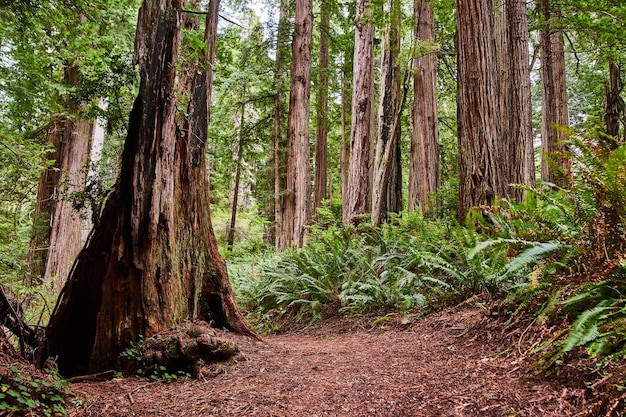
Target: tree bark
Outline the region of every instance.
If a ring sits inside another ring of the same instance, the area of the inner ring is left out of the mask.
[[[503,196],[506,192],[506,185],[504,179],[505,170],[502,152],[500,120],[500,110],[496,48],[494,37],[494,23],[492,0],[457,0],[458,72],[457,98],[459,157],[459,204],[457,214],[459,220],[463,222],[470,207],[493,204],[497,196]]]
[[[569,167],[565,159],[559,155],[565,149],[562,143],[566,138],[566,134],[562,131],[569,126],[569,119],[567,99],[563,31],[553,30],[551,20],[559,17],[551,12],[550,0],[541,0],[541,11],[546,22],[540,33],[541,72],[542,92],[542,120],[541,127],[542,149],[541,176],[542,181],[565,187],[565,180]]]
[[[235,174],[231,208],[231,217],[228,231],[227,244],[230,251],[232,251],[236,228],[236,221],[239,199],[239,194],[241,175],[243,144],[244,139],[243,135],[245,118],[245,103],[242,103],[239,127],[239,131],[235,159]],[[245,85],[242,96],[245,97]]]
[[[348,181],[346,189],[342,217],[343,224],[347,225],[358,222],[358,216],[368,213],[368,208],[370,176],[370,156],[372,120],[373,92],[373,35],[374,34],[372,0],[358,0],[356,11],[355,44],[354,54],[353,87],[351,129]]]
[[[206,162],[206,143],[212,80],[211,66],[215,51],[215,33],[219,0],[210,1],[205,36],[208,52],[194,74],[184,126],[177,125],[177,58],[181,35],[181,2],[177,0],[145,0],[139,12],[135,51],[141,77],[139,92],[129,119],[129,127],[122,158],[122,167],[115,189],[106,202],[101,218],[74,264],[71,274],[53,314],[47,331],[49,355],[58,357],[59,371],[66,376],[115,368],[121,352],[140,336],[148,337],[191,317],[198,317],[241,333],[255,334],[237,309],[228,279],[224,259],[219,255],[210,219]]]
[[[512,0],[508,1],[496,0],[494,6],[495,14],[498,64],[500,84],[501,125],[506,172],[506,185],[517,184],[533,186],[535,177],[534,152],[533,146],[531,92],[528,39],[529,40],[526,0]],[[507,194],[520,202],[523,197],[523,190],[518,190],[508,187]]]
[[[412,113],[411,152],[409,172],[408,199],[408,211],[414,211],[420,208],[424,214],[431,209],[430,194],[436,192],[439,186],[439,150],[436,75],[436,57],[434,49],[434,14],[429,0],[414,0],[414,36],[417,46],[416,55],[413,60],[414,82],[414,96]]]
[[[315,160],[314,189],[314,209],[321,207],[322,201],[329,198],[328,187],[327,145],[328,127],[328,78],[330,35],[330,13],[328,0],[322,0],[320,7],[320,39],[318,65],[319,74],[318,77],[316,108],[316,137]]]
[[[401,128],[400,117],[403,103],[401,91],[401,72],[398,61],[398,56],[400,48],[400,33],[401,13],[399,0],[386,0],[384,7],[384,14],[388,20],[385,27],[381,57],[381,80],[378,115],[377,143],[374,164],[374,177],[372,191],[372,225],[378,226],[387,221],[389,212],[400,212],[402,207],[401,182],[401,160],[400,150]]]
[[[347,207],[347,192],[350,152],[350,145],[349,138],[350,134],[349,129],[351,125],[351,110],[352,96],[349,82],[350,78],[350,73],[353,67],[352,60],[347,57],[353,57],[353,51],[349,51],[352,53],[347,53],[343,66],[341,77],[341,143],[340,160],[341,158],[340,174],[341,180],[340,180],[342,207]]]
[[[30,266],[29,285],[44,284],[56,294],[60,291],[68,277],[71,266],[84,243],[79,209],[75,207],[72,201],[72,193],[83,191],[86,181],[85,168],[89,158],[92,123],[80,118],[81,105],[76,103],[69,103],[68,110],[71,115],[52,122],[47,133],[47,142],[54,148],[47,156],[47,161],[54,161],[53,165],[43,170],[40,176],[34,219],[34,232],[31,240],[29,262]],[[74,65],[65,70],[64,82],[67,86],[76,87],[80,85],[79,68]]]
[[[626,112],[626,105],[620,94],[623,89],[623,84],[621,80],[621,67],[612,61],[609,65],[609,78],[608,82],[605,86],[604,114],[605,130],[607,137],[602,140],[603,145],[609,150],[615,150],[624,140],[621,126],[626,124],[625,116]]]
[[[287,172],[286,190],[283,203],[282,234],[283,249],[290,246],[302,247],[306,233],[305,226],[309,224],[311,219],[311,181],[309,131],[310,78],[312,27],[312,0],[296,0],[296,10],[294,36],[292,46],[291,83],[288,122]]]
[[[271,160],[273,164],[274,192],[273,216],[274,220],[273,237],[276,249],[279,250],[288,247],[288,243],[283,240],[285,236],[282,231],[283,227],[283,192],[286,187],[285,181],[286,177],[286,164],[285,160],[286,142],[283,136],[283,119],[284,75],[286,72],[285,66],[287,59],[287,46],[289,32],[288,11],[288,0],[281,0],[280,5],[278,26],[275,49],[276,49],[276,56],[274,70],[274,87],[273,118],[271,140]]]

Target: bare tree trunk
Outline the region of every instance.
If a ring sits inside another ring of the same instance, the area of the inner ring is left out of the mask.
[[[40,177],[35,214],[34,231],[31,243],[29,262],[31,271],[29,276],[30,284],[43,283],[58,294],[67,279],[72,264],[84,243],[79,209],[75,207],[71,199],[73,193],[83,191],[86,181],[85,168],[89,158],[92,123],[79,119],[80,105],[71,102],[68,110],[73,114],[73,118],[64,117],[52,123],[48,131],[47,140],[55,149],[46,157],[50,161],[54,161],[53,165],[43,171]],[[65,84],[72,87],[79,87],[79,67],[73,66],[65,70]]]
[[[429,200],[429,195],[437,191],[439,184],[439,150],[436,75],[436,57],[434,49],[435,36],[433,11],[429,0],[414,0],[414,35],[417,46],[416,55],[413,62],[414,78],[414,96],[412,114],[411,154],[409,172],[408,201],[408,211],[414,211],[421,207],[422,212],[428,212],[432,206]]]
[[[569,127],[569,119],[567,99],[563,33],[559,31],[553,31],[550,19],[554,17],[551,9],[549,0],[541,0],[541,11],[546,22],[540,34],[542,97],[542,122],[541,127],[542,149],[541,177],[542,181],[564,186],[566,181],[564,177],[569,169],[567,162],[558,155],[564,150],[561,142],[567,138],[562,129]]]
[[[348,140],[349,133],[348,129],[350,125],[350,116],[351,112],[350,105],[352,100],[351,93],[347,82],[346,81],[346,70],[344,69],[341,76],[341,132],[340,171],[340,182],[342,203],[342,207],[347,206],[347,191],[350,151],[350,144]]]
[[[351,131],[348,182],[345,192],[345,203],[343,207],[343,224],[347,225],[357,222],[359,216],[368,213],[368,208],[370,169],[370,158],[373,98],[373,32],[374,34],[372,0],[357,0],[354,60]]]
[[[623,134],[620,133],[622,125],[626,124],[625,116],[626,112],[626,104],[620,95],[623,88],[623,84],[621,78],[621,67],[612,61],[609,65],[609,81],[605,86],[604,115],[604,119],[607,138],[602,141],[605,147],[609,150],[613,150],[617,148],[619,144],[624,142]]]
[[[242,333],[255,334],[253,329],[245,322],[234,301],[223,258],[219,255],[210,219],[206,159],[206,144],[212,79],[211,64],[214,58],[216,25],[219,0],[210,0],[205,37],[209,51],[194,73],[189,103],[183,126],[177,126],[177,59],[181,33],[181,2],[176,0],[145,0],[139,12],[135,50],[141,77],[139,93],[130,116],[128,133],[123,152],[121,173],[116,186],[106,203],[100,220],[77,259],[47,329],[49,356],[58,356],[59,371],[66,376],[115,368],[121,352],[141,335],[148,337],[191,317],[198,317]]]
[[[227,244],[231,252],[234,244],[234,239],[236,228],[236,220],[238,208],[239,191],[240,187],[242,159],[243,145],[244,138],[243,134],[244,130],[245,114],[245,103],[242,103],[241,110],[238,139],[235,160],[235,174],[231,208],[231,217],[228,231]],[[242,97],[245,97],[245,85],[244,90]]]
[[[471,207],[486,204],[492,204],[497,196],[505,195],[506,189],[504,178],[505,171],[501,145],[500,113],[496,48],[494,37],[494,22],[492,0],[457,0],[458,66],[458,82],[457,97],[459,156],[459,203],[457,215],[460,221],[464,220],[466,214]]]
[[[290,100],[288,122],[287,173],[287,182],[283,205],[282,231],[283,235],[282,242],[288,246],[302,247],[306,231],[305,226],[309,224],[311,219],[311,181],[309,133],[310,74],[311,60],[312,18],[312,0],[296,0],[296,11],[294,37],[292,45],[293,60],[292,62]]]
[[[280,4],[278,28],[276,40],[276,55],[274,73],[274,88],[273,119],[271,141],[271,159],[273,163],[274,193],[274,226],[273,237],[276,249],[279,250],[288,247],[289,243],[283,240],[285,236],[282,232],[283,226],[283,190],[285,190],[286,165],[285,160],[286,142],[283,137],[283,100],[284,94],[283,81],[286,71],[285,67],[289,29],[288,14],[288,0],[281,0]]]
[[[495,13],[498,65],[500,77],[500,89],[501,123],[504,157],[506,161],[506,184],[534,185],[535,173],[532,127],[532,114],[529,59],[527,8],[525,0],[495,0]],[[523,198],[523,191],[508,188],[507,195],[512,196],[519,201]]]
[[[330,15],[329,4],[327,0],[323,0],[320,5],[320,37],[318,70],[319,70],[317,91],[316,114],[316,140],[315,163],[314,196],[314,208],[320,208],[322,201],[329,198],[328,187],[327,145],[328,127],[328,73],[329,59],[330,27]]]
[[[381,80],[378,116],[378,124],[377,141],[374,165],[374,175],[372,191],[372,224],[377,227],[388,220],[388,212],[397,212],[401,211],[401,176],[400,153],[401,125],[399,120],[402,108],[401,83],[401,72],[398,61],[398,56],[400,48],[400,33],[401,13],[399,0],[386,0],[384,7],[384,14],[388,19],[385,25],[381,58]],[[398,197],[398,188],[400,192]]]

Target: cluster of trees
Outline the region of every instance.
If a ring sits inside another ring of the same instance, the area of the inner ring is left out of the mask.
[[[188,317],[201,317],[242,332],[253,333],[236,308],[211,224],[209,201],[228,195],[230,214],[228,244],[234,245],[238,206],[254,201],[268,225],[265,238],[279,250],[302,246],[316,210],[327,201],[340,208],[343,225],[354,224],[369,218],[376,227],[404,209],[432,213],[443,203],[439,190],[454,183],[456,216],[461,220],[472,206],[493,204],[500,198],[521,199],[524,194],[510,184],[532,185],[536,178],[535,137],[541,138],[541,180],[559,185],[569,169],[557,156],[571,121],[594,115],[602,120],[605,146],[610,148],[623,139],[625,105],[621,97],[626,11],[620,0],[542,0],[528,3],[523,0],[363,0],[340,2],[303,0],[267,2],[264,23],[246,3],[219,1],[148,0],[102,1],[31,0],[27,2],[0,2],[0,53],[2,134],[8,138],[0,149],[3,196],[0,226],[4,230],[3,269],[17,270],[20,249],[30,246],[25,262],[26,282],[64,289],[48,330],[49,355],[58,355],[63,372],[71,374],[106,368],[130,341],[168,327]],[[19,233],[26,222],[31,233]]]

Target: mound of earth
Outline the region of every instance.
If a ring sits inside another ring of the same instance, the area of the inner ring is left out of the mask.
[[[138,378],[115,379],[107,382],[87,382],[71,384],[71,388],[78,396],[70,412],[70,416],[290,416],[500,416],[575,416],[589,405],[591,392],[578,380],[550,380],[531,376],[528,358],[521,350],[497,341],[482,310],[463,309],[447,311],[411,322],[407,320],[374,325],[335,319],[305,329],[267,337],[265,343],[221,332],[218,338],[232,341],[244,354],[233,364],[213,367],[210,373],[200,373],[198,378],[163,382],[151,382]]]

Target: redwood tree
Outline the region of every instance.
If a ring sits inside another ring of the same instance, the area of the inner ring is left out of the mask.
[[[347,185],[344,191],[344,200],[342,219],[344,225],[354,223],[360,215],[367,213],[369,209],[368,198],[369,198],[371,129],[373,99],[373,73],[374,35],[372,0],[358,0],[356,6],[354,59],[353,66],[352,110],[350,148]]]
[[[401,122],[400,118],[403,105],[403,96],[401,90],[401,71],[398,59],[400,47],[401,13],[399,0],[386,0],[384,6],[384,12],[386,19],[382,45],[381,62],[381,78],[378,113],[376,153],[374,160],[374,174],[372,192],[372,225],[378,226],[387,221],[388,213],[401,211],[402,207],[401,158],[400,150],[401,130]]]
[[[529,60],[529,38],[526,0],[495,0],[495,25],[498,55],[498,66],[500,78],[500,87],[501,125],[504,157],[506,161],[506,184],[514,184],[533,185],[535,175],[532,122],[531,90]],[[522,191],[509,188],[507,194],[519,200],[524,196]]]
[[[493,203],[497,196],[502,196],[506,194],[505,165],[501,148],[500,106],[499,101],[498,76],[492,0],[457,0],[457,31],[458,53],[457,106],[459,157],[459,204],[457,213],[459,220],[463,221],[468,210],[474,206]]]
[[[542,181],[556,184],[561,186],[565,185],[563,175],[568,170],[568,166],[564,158],[560,158],[558,154],[563,150],[562,141],[566,139],[563,129],[569,126],[569,116],[567,98],[563,31],[554,28],[554,19],[558,18],[558,13],[552,13],[550,0],[540,0],[541,12],[545,21],[540,33],[541,74],[542,90],[542,115],[541,128],[542,150],[541,175]],[[562,171],[561,175],[557,175],[557,171]]]
[[[411,119],[412,130],[411,135],[411,151],[409,173],[408,198],[408,211],[414,211],[419,207],[424,212],[428,211],[431,206],[429,202],[429,194],[435,192],[439,185],[439,154],[436,73],[436,56],[434,48],[434,19],[433,10],[430,4],[430,0],[414,0],[414,36],[417,46],[413,62],[414,80],[414,95]]]
[[[53,165],[43,170],[40,175],[34,219],[34,231],[29,255],[30,273],[30,284],[41,283],[48,285],[56,294],[60,291],[68,277],[72,263],[83,246],[82,223],[79,210],[74,207],[70,197],[72,193],[82,190],[85,184],[85,168],[88,162],[92,123],[79,117],[83,109],[80,103],[71,102],[67,107],[71,117],[60,117],[50,124],[46,137],[53,150],[47,156],[48,161],[53,161]],[[79,67],[71,66],[65,70],[64,82],[67,86],[73,88],[79,87]]]
[[[283,204],[281,249],[294,245],[300,248],[303,244],[306,231],[305,226],[309,224],[311,219],[311,181],[309,131],[309,123],[311,48],[313,16],[312,11],[312,0],[296,0],[295,24],[292,50],[291,83],[288,122],[287,171],[286,190],[284,197]]]
[[[320,22],[319,27],[320,33],[318,65],[318,69],[316,107],[316,136],[315,159],[314,190],[314,208],[320,208],[322,201],[329,198],[328,187],[327,141],[328,133],[328,73],[330,49],[330,4],[328,0],[322,0],[320,6]]]
[[[219,0],[210,0],[205,33],[208,52],[193,74],[186,115],[177,114],[177,106],[184,105],[177,94],[177,82],[185,82],[177,77],[177,59],[181,36],[183,2],[178,0],[144,0],[139,15],[136,35],[135,56],[142,82],[129,119],[129,127],[122,158],[122,169],[115,188],[105,204],[102,215],[75,263],[70,276],[53,314],[47,331],[49,355],[58,358],[59,371],[65,376],[114,368],[121,352],[141,335],[148,337],[191,317],[197,317],[212,321],[217,326],[248,334],[254,333],[237,308],[227,276],[224,260],[219,255],[210,220],[205,153],[212,79],[211,65],[214,55]]]
[[[285,158],[286,144],[283,131],[284,113],[283,109],[285,76],[288,51],[289,18],[288,11],[288,0],[280,0],[278,26],[275,46],[276,54],[274,68],[273,85],[274,91],[272,127],[270,149],[270,164],[273,172],[274,186],[274,198],[270,218],[274,220],[274,226],[268,240],[274,240],[275,248],[279,250],[289,246],[288,236],[282,232],[283,228],[283,210],[286,170]]]

